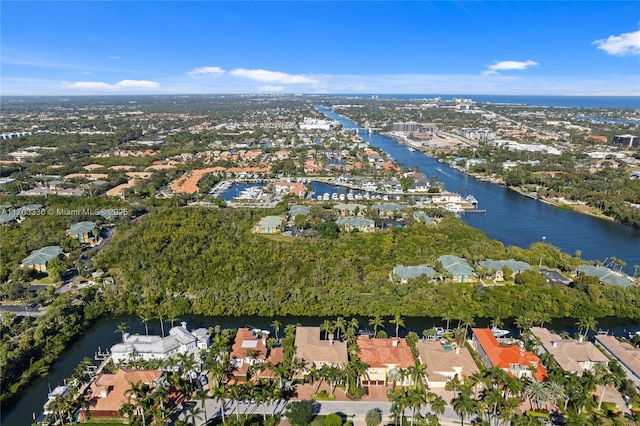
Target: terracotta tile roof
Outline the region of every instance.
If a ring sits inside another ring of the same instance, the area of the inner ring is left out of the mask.
[[[373,339],[368,336],[358,336],[357,343],[360,349],[359,357],[361,361],[373,368],[385,368],[392,366],[399,368],[406,368],[415,364],[411,350],[407,345],[405,338],[377,338]]]
[[[534,377],[540,381],[549,375],[542,365],[538,356],[531,352],[522,350],[519,345],[500,345],[496,338],[488,328],[474,328],[471,330],[489,358],[492,364],[506,370],[515,364],[525,368],[536,365],[536,369],[533,373]]]
[[[89,402],[89,411],[116,411],[120,409],[123,404],[128,402],[130,398],[126,393],[131,389],[131,385],[140,382],[147,384],[153,383],[162,376],[162,371],[158,370],[125,370],[119,369],[116,374],[103,374],[91,384],[90,388],[92,392]]]
[[[240,328],[237,332],[232,348],[231,355],[232,358],[240,359],[247,358],[247,351],[250,349],[254,351],[254,355],[253,358],[257,360],[265,360],[267,357],[267,349],[265,342],[262,338],[258,338],[254,332],[254,331],[248,328]]]

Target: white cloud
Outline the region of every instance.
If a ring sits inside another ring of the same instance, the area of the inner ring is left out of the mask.
[[[230,74],[234,76],[246,78],[263,82],[291,84],[313,84],[317,82],[316,80],[303,75],[294,75],[276,71],[272,71],[260,69],[249,69],[239,68],[230,71]]]
[[[91,72],[87,71],[83,71],[82,74],[85,75],[91,75]]]
[[[150,89],[159,87],[159,83],[145,80],[123,80],[114,84],[111,84],[103,82],[91,82],[83,81],[62,83],[62,86],[66,88],[94,91],[115,91],[131,89]]]
[[[120,58],[119,56],[111,55],[110,54],[109,59],[114,60],[119,60]]]
[[[597,40],[592,43],[597,45],[597,48],[603,50],[610,55],[623,56],[636,55],[640,54],[640,30],[636,31],[637,32],[624,33],[618,36],[611,35],[606,39]]]
[[[282,92],[285,90],[284,87],[280,86],[266,85],[261,87],[258,89],[262,92],[273,93]]]
[[[159,86],[157,82],[145,80],[123,80],[115,84],[115,86],[125,88],[155,88]]]
[[[188,75],[204,75],[202,74],[208,75],[212,74],[215,75],[220,75],[224,74],[224,70],[222,68],[215,66],[211,66],[207,67],[199,67],[187,72]]]
[[[525,61],[496,61],[491,65],[489,65],[487,69],[484,73],[485,75],[498,73],[498,71],[513,70],[524,70],[532,66],[538,65],[538,63],[531,60]]]

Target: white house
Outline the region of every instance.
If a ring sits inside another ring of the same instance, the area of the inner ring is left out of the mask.
[[[190,332],[187,328],[186,322],[182,322],[180,326],[172,327],[167,337],[154,336],[131,335],[126,332],[123,336],[123,342],[112,346],[111,351],[112,358],[114,363],[124,362],[139,359],[147,361],[155,359],[166,360],[179,354],[185,354],[197,359],[200,351],[209,347],[210,341],[210,336],[208,332],[205,328],[199,328]]]

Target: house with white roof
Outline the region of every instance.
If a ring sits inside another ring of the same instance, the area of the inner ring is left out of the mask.
[[[180,326],[172,327],[169,332],[168,336],[163,337],[155,335],[151,336],[147,335],[131,335],[126,332],[123,336],[123,342],[112,346],[111,351],[113,362],[117,364],[123,362],[139,359],[146,360],[166,360],[179,354],[184,354],[192,357],[198,359],[200,351],[208,348],[210,343],[210,336],[208,332],[205,328],[201,328],[191,331],[187,330],[187,322],[182,322]]]

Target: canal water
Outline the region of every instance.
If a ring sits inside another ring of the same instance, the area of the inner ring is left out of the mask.
[[[640,230],[613,222],[574,212],[560,209],[522,195],[505,187],[478,180],[418,151],[411,151],[405,146],[386,136],[374,133],[370,134],[364,130],[358,134],[371,145],[381,149],[397,160],[405,167],[417,166],[428,178],[436,176],[444,183],[447,190],[465,195],[470,192],[479,202],[478,208],[488,211],[486,215],[464,215],[463,219],[470,225],[483,231],[490,238],[501,241],[507,246],[527,247],[536,242],[546,242],[573,256],[579,249],[583,259],[604,261],[613,256],[627,263],[623,270],[631,276],[634,272],[634,265],[640,265]],[[346,128],[363,128],[323,106],[316,106],[316,109],[328,117],[338,121]]]
[[[0,420],[1,426],[24,426],[30,424],[34,413],[39,414],[47,397],[47,393],[56,386],[64,384],[64,380],[72,375],[75,368],[84,357],[93,357],[99,347],[102,351],[121,341],[121,335],[117,330],[119,324],[125,322],[128,327],[127,332],[133,334],[146,334],[144,323],[137,316],[123,316],[112,318],[105,318],[89,330],[74,344],[66,350],[54,365],[49,375],[35,381],[12,407],[3,408]],[[304,326],[318,326],[325,320],[335,321],[335,317],[328,318],[314,317],[281,317],[273,318],[248,316],[244,317],[219,317],[189,316],[175,322],[177,326],[182,320],[186,321],[189,330],[201,327],[209,328],[219,324],[223,328],[254,327],[274,331],[270,324],[276,319],[281,322],[280,337],[284,332],[284,327],[288,324],[300,324]],[[640,320],[633,321],[614,318],[599,319],[599,327],[619,336],[627,336],[629,332],[640,329]],[[423,330],[436,326],[447,326],[441,318],[424,318],[404,317],[405,327],[399,330],[402,337],[411,330],[421,335]],[[577,332],[575,319],[557,319],[547,326],[558,331],[565,330],[573,335]],[[150,335],[161,335],[161,329],[159,320],[147,322]],[[377,330],[384,329],[390,337],[395,335],[395,326],[389,323],[390,317],[384,318],[386,327],[381,327]],[[370,329],[368,317],[356,317],[359,321],[361,329]],[[505,328],[510,330],[512,336],[518,336],[518,332],[512,323],[505,319]],[[488,327],[491,319],[479,319],[475,322],[477,327]],[[164,325],[165,333],[169,331],[171,324],[165,321]],[[457,327],[457,322],[451,321],[451,328]]]

